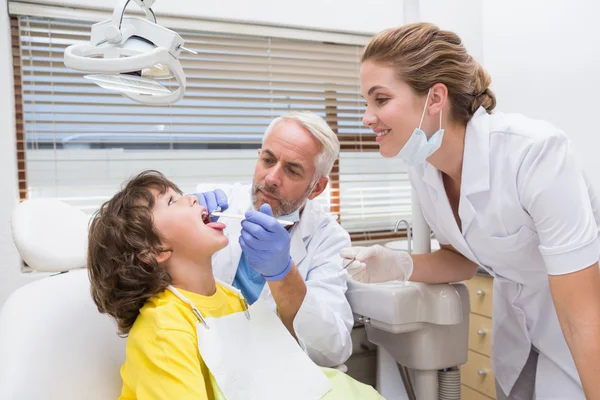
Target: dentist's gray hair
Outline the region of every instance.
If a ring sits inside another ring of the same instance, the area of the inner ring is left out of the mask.
[[[287,120],[292,120],[297,122],[314,136],[322,145],[320,154],[315,158],[315,175],[312,182],[316,182],[320,177],[328,177],[335,161],[338,157],[340,152],[340,144],[336,134],[332,130],[324,119],[312,112],[291,112],[276,118],[272,121],[266,130],[262,140],[263,145],[274,128],[280,123]]]

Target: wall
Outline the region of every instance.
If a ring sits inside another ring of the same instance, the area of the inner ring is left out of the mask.
[[[498,97],[498,110],[506,112],[517,112],[532,117],[547,120],[564,130],[574,142],[581,157],[585,168],[595,189],[600,190],[600,143],[597,94],[600,89],[600,75],[597,68],[600,63],[600,32],[595,28],[600,10],[600,3],[594,0],[531,0],[527,1],[505,0],[501,2],[483,2],[482,15],[483,22],[484,64],[492,76],[492,87]]]
[[[263,24],[288,26],[361,33],[375,33],[389,27],[402,24],[403,18],[403,0],[370,0],[368,3],[362,0],[305,0],[299,1],[283,0],[229,0],[225,1],[205,0],[157,0],[152,8],[159,15],[183,16],[193,18],[203,18],[221,20],[250,22]],[[106,0],[102,2],[95,0],[36,0],[37,3],[112,10],[117,3],[117,0]],[[137,6],[131,5],[132,10]]]
[[[443,0],[418,0],[419,14],[418,16],[420,21],[432,22],[443,29],[452,31],[458,34],[461,38],[468,52],[479,62],[483,61],[482,21],[481,17],[482,3],[486,3],[479,0],[455,0],[451,1]]]
[[[600,13],[600,3],[594,0],[531,0],[527,1],[513,0],[500,1],[458,0],[449,2],[442,0],[407,0],[404,5],[419,9],[415,15],[405,9],[405,14],[413,20],[433,22],[442,28],[454,31],[460,35],[469,53],[485,66],[492,77],[492,88],[497,96],[499,112],[514,112],[549,121],[564,130],[574,142],[592,184],[596,190],[600,190],[600,137],[595,130],[599,124],[596,118],[598,105],[596,92],[600,89],[600,75],[596,72],[600,61],[600,32],[593,28]]]

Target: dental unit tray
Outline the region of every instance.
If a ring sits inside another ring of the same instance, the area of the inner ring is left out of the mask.
[[[453,325],[460,324],[463,320],[463,309],[460,295],[456,287],[447,284],[437,285],[429,285],[420,283],[395,281],[375,284],[366,284],[349,279],[347,296],[351,304],[354,313],[369,318],[371,325],[390,333],[402,333],[419,329],[426,323],[441,325]],[[383,303],[386,307],[380,307]]]

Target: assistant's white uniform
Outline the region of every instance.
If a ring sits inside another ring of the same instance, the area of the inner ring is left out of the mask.
[[[560,327],[549,289],[548,275],[559,275],[581,270],[597,262],[600,254],[598,235],[599,203],[584,176],[579,160],[567,136],[551,124],[517,115],[489,114],[481,107],[467,125],[465,143],[459,211],[463,231],[458,228],[447,197],[440,172],[428,162],[409,169],[410,180],[419,197],[425,218],[441,244],[449,244],[470,260],[480,265],[494,277],[492,360],[493,369],[499,384],[508,395],[527,360],[532,344],[539,354],[535,387],[537,399],[585,399],[575,365]]]
[[[322,211],[320,206],[315,202],[308,200],[302,213],[300,221],[295,224],[291,231],[291,256],[307,286],[307,294],[294,320],[294,329],[300,343],[314,362],[320,366],[333,367],[344,363],[352,353],[351,331],[353,326],[353,315],[345,295],[347,288],[347,272],[343,268],[343,262],[339,254],[341,248],[350,247],[349,235],[332,216]],[[235,277],[242,251],[239,242],[241,227],[241,221],[234,219],[223,219],[227,226],[224,232],[229,239],[229,246],[213,255],[213,268],[215,276],[230,285]],[[198,186],[197,191],[222,189],[228,197],[229,207],[225,213],[244,214],[251,206],[251,185],[228,185]],[[259,296],[276,309],[276,305],[267,283]]]

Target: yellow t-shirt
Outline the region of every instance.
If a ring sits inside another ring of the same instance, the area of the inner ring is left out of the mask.
[[[215,396],[207,367],[200,356],[197,345],[196,324],[197,319],[189,305],[183,302],[167,289],[159,295],[148,300],[141,310],[129,334],[126,346],[126,359],[121,369],[123,384],[120,400],[161,400],[166,399],[189,400],[214,400]],[[204,317],[219,317],[244,310],[243,306],[238,295],[217,283],[216,293],[212,296],[208,297],[177,289],[198,308]]]
[[[197,319],[189,306],[167,289],[157,296],[150,299],[142,308],[129,334],[126,347],[126,359],[121,369],[123,384],[120,400],[223,400],[224,397],[212,379],[208,369],[198,352],[196,328]],[[186,297],[194,303],[204,317],[218,317],[242,311],[244,308],[237,294],[217,283],[216,293],[212,296],[208,297],[177,289]],[[371,387],[358,382],[341,372],[333,369],[321,368],[332,384],[333,389],[324,396],[322,400],[382,400],[383,398]]]

